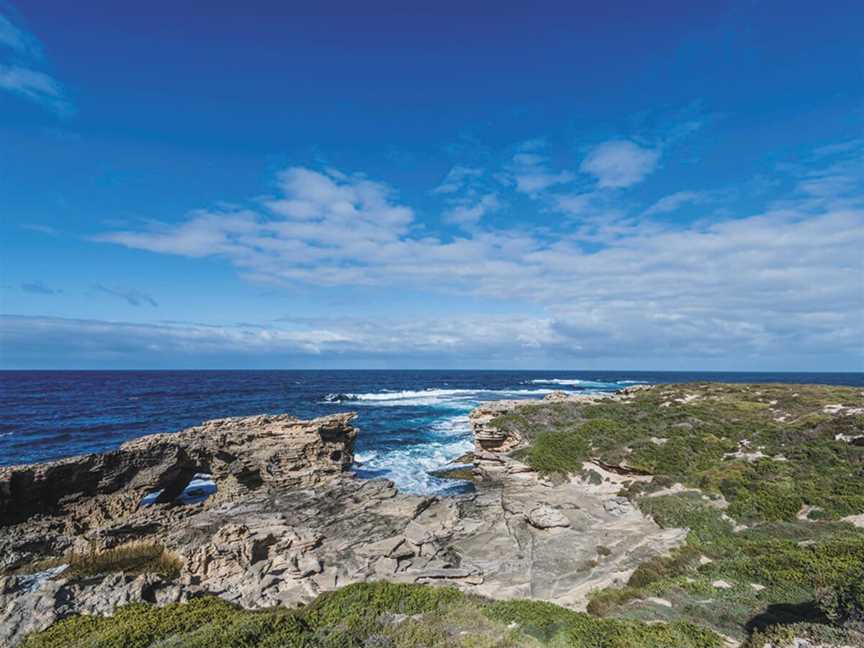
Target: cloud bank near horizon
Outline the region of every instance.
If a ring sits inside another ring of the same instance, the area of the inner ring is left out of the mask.
[[[773,369],[779,356],[840,359],[848,367],[861,367],[864,303],[862,253],[864,246],[864,145],[861,141],[815,150],[806,167],[786,166],[777,171],[789,188],[755,214],[712,213],[707,205],[722,199],[724,193],[688,189],[674,192],[646,207],[628,205],[618,192],[645,179],[661,163],[663,145],[649,146],[618,138],[590,147],[577,171],[555,168],[539,141],[522,145],[500,169],[455,166],[431,194],[442,199],[441,228],[432,227],[386,182],[329,168],[290,167],[278,173],[275,193],[240,207],[196,210],[177,223],[155,222],[98,233],[93,240],[164,255],[225,261],[250,282],[275,286],[357,287],[503,300],[512,304],[511,315],[365,319],[317,320],[285,327],[285,321],[246,325],[141,324],[54,318],[3,318],[0,329],[10,349],[25,349],[41,340],[65,340],[69,347],[115,359],[142,353],[313,356],[410,357],[414,363],[437,357],[518,358],[527,365],[564,357],[578,361],[639,358],[662,363],[680,357],[712,364],[732,357]],[[561,214],[559,228],[499,224],[494,215],[519,193],[526,194],[538,210]],[[685,207],[705,209],[705,218],[669,220],[663,217]],[[155,298],[147,296],[132,301],[157,306]]]

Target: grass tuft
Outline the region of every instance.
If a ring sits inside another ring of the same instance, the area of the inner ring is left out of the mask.
[[[87,577],[116,572],[120,572],[134,575],[146,573],[158,574],[167,579],[173,579],[179,576],[183,562],[176,556],[165,550],[163,546],[157,543],[145,542],[134,542],[104,550],[95,550],[68,554],[64,560],[69,566],[64,575],[72,577]]]

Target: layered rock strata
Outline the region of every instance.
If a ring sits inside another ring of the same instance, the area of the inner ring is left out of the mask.
[[[615,493],[630,478],[595,468],[604,479],[592,484],[577,479],[549,482],[499,450],[516,448],[522,440],[507,437],[495,450],[484,444],[488,412],[523,406],[499,403],[471,416],[480,448],[474,465],[475,493],[444,498],[399,493],[389,480],[361,481],[348,474],[356,430],[351,424],[353,415],[343,414],[306,421],[280,416],[216,420],[174,435],[156,435],[127,443],[116,452],[38,465],[4,469],[0,474],[3,526],[0,530],[0,553],[8,574],[0,579],[0,636],[10,645],[61,617],[78,612],[105,614],[124,602],[141,600],[162,604],[210,592],[249,608],[302,604],[324,591],[354,582],[380,579],[421,583],[446,583],[493,598],[533,597],[581,609],[590,590],[627,579],[640,561],[668,551],[682,541],[685,530],[660,528]],[[66,577],[62,571],[32,575],[21,569],[39,558],[125,545],[131,541],[159,543],[181,564],[178,578],[113,574],[85,579]],[[193,474],[212,473],[219,491],[203,503],[182,504],[172,498]],[[142,495],[159,490],[167,494],[151,506],[138,507]]]

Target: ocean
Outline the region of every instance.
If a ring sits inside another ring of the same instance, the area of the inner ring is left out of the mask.
[[[556,390],[578,393],[609,392],[634,384],[711,381],[805,383],[864,386],[864,373],[725,373],[585,371],[497,371],[276,370],[265,371],[0,371],[0,465],[36,462],[113,449],[125,441],[151,433],[177,431],[208,419],[266,413],[287,413],[303,418],[356,410],[360,432],[355,449],[355,473],[362,478],[390,478],[403,492],[449,494],[465,487],[458,482],[436,478],[428,472],[450,465],[473,446],[467,413],[483,400],[538,398]]]

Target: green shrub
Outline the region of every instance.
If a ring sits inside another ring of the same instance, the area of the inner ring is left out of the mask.
[[[650,625],[639,622],[599,619],[548,603],[536,601],[494,602],[464,594],[453,588],[378,582],[355,584],[321,595],[307,607],[294,610],[275,608],[258,611],[247,611],[214,597],[202,597],[189,602],[158,607],[148,604],[135,604],[119,608],[112,617],[78,616],[57,622],[44,632],[32,634],[24,641],[23,648],[341,648],[376,646],[391,648],[511,648],[543,645],[601,648],[714,648],[721,645],[718,635],[687,623]]]
[[[465,597],[460,591],[452,587],[433,587],[384,582],[352,584],[337,590],[321,594],[304,610],[303,617],[312,629],[328,642],[347,646],[360,641],[364,637],[382,630],[382,614],[402,614],[411,615],[436,611]]]
[[[658,582],[678,577],[684,574],[690,569],[697,565],[701,552],[690,544],[676,550],[669,556],[658,556],[641,562],[629,579],[627,585],[634,588],[643,588]]]
[[[593,616],[600,617],[604,617],[620,606],[643,595],[643,591],[635,587],[626,587],[610,587],[592,591],[589,595],[589,600],[587,606],[587,612]]]
[[[147,648],[156,644],[166,647],[172,645],[187,648],[208,648],[216,646],[243,648],[302,648],[310,645],[308,631],[302,620],[290,610],[282,609],[253,612],[243,610],[215,597],[202,597],[186,603],[172,604],[161,607],[141,603],[120,607],[112,617],[76,616],[56,623],[45,631],[28,636],[21,648]]]
[[[808,642],[802,645],[819,646],[823,648],[850,648],[854,646],[864,646],[864,635],[853,630],[846,630],[820,624],[803,623],[784,625],[777,625],[761,630],[756,630],[748,639],[742,648],[796,648],[803,644],[795,640],[802,640]]]
[[[490,603],[486,609],[490,617],[504,623],[515,623],[528,635],[556,645],[592,648],[717,648],[722,645],[721,638],[715,633],[688,623],[679,623],[651,625],[637,622],[595,618],[587,614],[571,611],[552,604],[539,601],[507,601]]]
[[[722,516],[722,512],[708,503],[697,493],[681,493],[681,494],[646,497],[640,498],[637,503],[641,511],[652,517],[662,528],[686,528],[690,530],[690,538],[696,544],[706,544],[727,539],[732,535],[733,529],[732,524]]]
[[[586,439],[573,432],[565,431],[550,430],[539,433],[527,454],[527,462],[534,469],[541,473],[573,473],[581,470],[583,461],[588,457],[589,449]]]
[[[858,567],[850,570],[831,587],[821,588],[817,593],[817,600],[820,608],[827,618],[836,624],[849,627],[864,632],[864,560]]]

